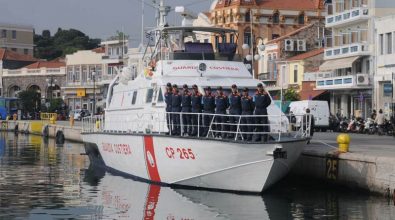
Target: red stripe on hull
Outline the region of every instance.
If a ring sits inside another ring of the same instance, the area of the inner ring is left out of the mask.
[[[144,136],[145,155],[147,170],[151,181],[157,182],[161,182],[161,180],[159,174],[156,160],[153,143],[153,137],[151,136]]]

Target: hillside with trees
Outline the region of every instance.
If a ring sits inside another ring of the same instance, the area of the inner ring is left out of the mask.
[[[64,30],[59,27],[57,31],[52,37],[49,30],[44,30],[41,35],[35,33],[34,40],[35,48],[34,55],[36,58],[43,59],[52,60],[59,57],[64,57],[65,55],[73,53],[79,50],[86,50],[93,49],[99,46],[100,42],[100,39],[92,39],[79,30],[74,29]]]

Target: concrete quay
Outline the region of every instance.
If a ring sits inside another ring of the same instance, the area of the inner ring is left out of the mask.
[[[298,161],[289,174],[298,177],[315,178],[352,188],[355,187],[388,196],[395,196],[395,138],[388,136],[350,134],[351,138],[350,151],[346,153],[339,153],[336,138],[339,134],[329,132],[323,133],[319,132],[314,134],[311,144],[307,145]],[[76,122],[72,128],[68,121],[57,121],[56,124],[50,124],[49,121],[0,121],[1,126],[0,130],[15,131],[16,125],[19,132],[46,136],[56,138],[60,131],[63,134],[65,139],[78,142],[82,142],[81,131],[81,122]]]
[[[337,184],[352,188],[356,187],[362,189],[368,190],[375,193],[388,196],[395,196],[395,138],[390,136],[383,136],[359,134],[350,134],[351,138],[350,149],[348,153],[339,153],[336,138],[339,133],[316,133],[310,144],[304,150],[296,165],[292,169],[291,174],[299,177],[316,178],[328,181]]]
[[[78,142],[82,142],[81,131],[81,127],[79,122],[72,127],[71,127],[68,121],[57,121],[56,124],[52,124],[48,121],[44,121],[36,120],[32,121],[24,120],[16,121],[10,120],[6,121],[0,121],[0,131],[9,131],[23,133],[39,135],[54,138],[59,138],[59,135],[62,135],[64,139]]]

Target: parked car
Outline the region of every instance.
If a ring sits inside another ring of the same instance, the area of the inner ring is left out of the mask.
[[[86,117],[91,115],[89,111],[85,109],[76,109],[78,110],[74,110],[71,115],[73,115],[75,121],[76,120],[82,120],[82,118]]]

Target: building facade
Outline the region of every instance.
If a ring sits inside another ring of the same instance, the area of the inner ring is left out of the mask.
[[[247,49],[247,51],[243,50],[242,45],[247,44],[252,48],[256,48],[257,44],[265,43],[272,40],[290,33],[306,25],[319,21],[323,21],[326,13],[323,0],[300,0],[296,1],[292,0],[267,0],[263,1],[253,0],[216,0],[212,5],[210,12],[210,18],[213,25],[237,30],[237,36],[225,36],[230,40],[238,38],[238,54],[257,54],[256,50]],[[257,63],[254,64],[255,74],[257,75],[261,74],[262,69],[258,69]],[[219,38],[213,39],[216,45],[222,40]]]
[[[331,112],[347,117],[355,116],[368,117],[373,110],[379,106],[374,106],[373,95],[373,77],[375,69],[375,48],[374,19],[389,13],[395,13],[394,8],[395,2],[383,0],[333,0],[332,3],[327,5],[328,14],[326,18],[326,28],[331,28],[331,35],[326,36],[324,57],[325,61],[320,70],[325,72],[329,71],[333,72],[327,78],[318,78],[316,87],[319,89],[329,90],[331,94],[330,108]]]
[[[69,107],[69,110],[86,109],[92,112],[96,111],[97,104],[101,102],[103,98],[103,94],[100,90],[99,82],[101,81],[106,72],[105,66],[102,58],[104,54],[103,50],[96,51],[88,50],[82,50],[66,56],[66,83],[62,88],[64,95],[64,100]]]
[[[108,88],[110,83],[115,76],[121,71],[123,67],[127,65],[128,61],[128,40],[124,40],[116,40],[102,41],[100,45],[101,45],[102,51],[100,51],[104,53],[102,57],[102,61],[104,65],[104,71],[100,81],[98,81],[100,88],[102,94],[104,99],[107,97]],[[101,105],[103,106],[104,102]]]
[[[65,79],[65,63],[56,61],[40,61],[18,69],[4,69],[2,73],[3,92],[5,97],[16,97],[20,91],[33,91],[38,92],[39,98],[35,104],[34,109],[39,110],[42,105],[50,106],[51,100],[58,98],[63,98],[60,87],[64,85]]]
[[[0,48],[7,49],[17,53],[33,56],[33,52],[34,42],[33,44],[34,31],[33,27],[28,25],[19,25],[0,23]]]
[[[17,53],[13,51],[1,48],[0,49],[0,95],[4,96],[8,95],[7,94],[8,87],[3,87],[3,81],[2,79],[4,70],[10,70],[19,69],[30,64],[37,62],[37,59],[34,58],[30,55],[26,55]]]
[[[322,38],[324,31],[324,23],[320,22],[314,22],[285,35],[267,42],[263,50],[259,50],[261,58],[258,62],[258,68],[260,73],[257,77],[265,83],[269,90],[273,90],[286,89],[291,86],[296,90],[300,90],[302,83],[304,72],[309,72],[318,68],[322,61],[323,54],[322,43]]]
[[[375,19],[376,35],[376,55],[377,61],[376,70],[376,74],[374,77],[374,98],[375,106],[377,106],[377,109],[382,109],[387,117],[387,118],[394,114],[395,103],[394,94],[395,68],[395,15],[391,15]]]

